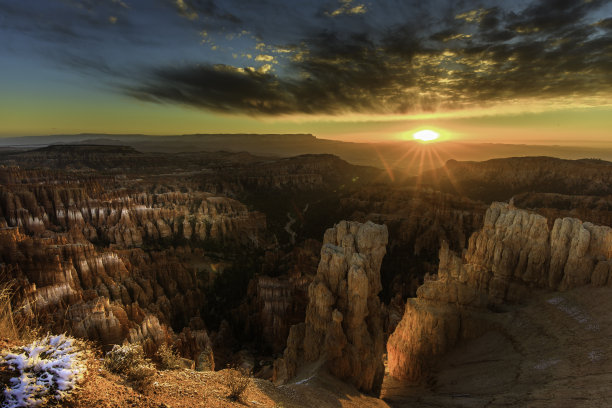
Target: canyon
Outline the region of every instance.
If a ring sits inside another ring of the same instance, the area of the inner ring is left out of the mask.
[[[535,389],[556,390],[566,382],[592,399],[596,389],[569,375],[575,370],[602,385],[611,350],[603,341],[607,333],[605,306],[612,282],[612,198],[608,189],[612,175],[612,163],[590,160],[565,160],[541,157],[497,159],[482,163],[449,161],[444,168],[423,173],[420,178],[352,164],[330,154],[309,154],[286,158],[257,156],[246,152],[142,152],[126,145],[56,145],[51,147],[0,152],[0,277],[15,282],[14,304],[22,315],[47,330],[88,338],[105,350],[123,342],[141,343],[150,355],[166,343],[201,371],[237,365],[284,390],[320,389],[331,382],[356,395],[370,395],[367,403],[397,406],[476,406],[541,402],[543,406],[562,406],[565,400],[541,397]],[[567,357],[554,350],[569,349]]]

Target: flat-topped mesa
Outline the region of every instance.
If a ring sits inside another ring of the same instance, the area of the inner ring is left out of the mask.
[[[476,337],[487,329],[487,308],[507,302],[514,303],[526,299],[532,289],[555,290],[566,290],[589,284],[600,286],[612,284],[612,228],[595,225],[572,218],[557,219],[549,231],[547,219],[540,215],[517,209],[511,204],[493,203],[487,211],[483,228],[472,235],[462,257],[457,256],[445,245],[440,249],[438,274],[426,280],[417,292],[417,297],[407,301],[404,317],[389,339],[387,346],[390,374],[396,377],[412,380],[422,380],[433,360],[450,350],[458,340]]]
[[[301,365],[310,362],[324,363],[329,371],[339,378],[349,381],[362,391],[379,392],[384,373],[383,355],[384,349],[381,309],[378,294],[381,290],[380,267],[386,251],[388,232],[385,225],[378,225],[371,222],[363,223],[342,221],[325,232],[317,274],[309,287],[309,300],[305,322],[291,327],[283,359],[278,359],[275,365],[275,376],[278,381],[294,377]]]

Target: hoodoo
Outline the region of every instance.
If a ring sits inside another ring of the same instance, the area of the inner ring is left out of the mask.
[[[283,358],[276,361],[275,376],[278,382],[294,377],[303,365],[318,362],[339,378],[348,380],[361,390],[379,392],[384,374],[383,362],[384,344],[380,301],[378,295],[382,288],[380,280],[380,267],[385,254],[388,237],[387,227],[370,222],[364,223],[342,221],[325,232],[320,261],[316,275],[308,290],[309,298],[305,322],[291,327]]]

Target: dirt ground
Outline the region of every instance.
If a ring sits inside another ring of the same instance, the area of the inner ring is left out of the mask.
[[[89,377],[70,401],[62,401],[61,406],[69,408],[125,408],[132,407],[155,408],[244,407],[281,408],[321,407],[374,408],[395,407],[399,408],[464,407],[468,408],[505,407],[563,408],[612,406],[612,288],[587,287],[566,292],[535,295],[528,305],[508,307],[493,315],[498,327],[480,338],[462,343],[443,359],[424,385],[406,384],[387,377],[383,385],[381,399],[361,394],[353,387],[316,368],[302,370],[290,385],[276,386],[265,380],[251,379],[240,401],[229,400],[228,378],[225,372],[201,372],[186,370],[157,371],[147,386],[137,389],[122,378],[105,370],[97,363],[91,367]]]
[[[104,370],[100,370],[88,380],[70,405],[71,408],[116,408],[139,407],[147,408],[246,407],[278,408],[319,407],[345,407],[349,408],[368,407],[388,407],[382,400],[361,394],[352,387],[328,375],[320,373],[305,380],[298,380],[296,384],[292,384],[276,387],[268,381],[253,378],[240,401],[232,401],[227,398],[229,392],[225,370],[217,372],[200,372],[189,370],[158,371],[151,383],[138,392],[119,377]]]

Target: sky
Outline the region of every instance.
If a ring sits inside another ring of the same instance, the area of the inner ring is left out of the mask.
[[[446,140],[595,145],[612,143],[612,0],[419,0],[0,0],[0,136],[84,133],[192,134],[197,133],[312,133],[319,137],[355,141],[387,141],[409,139],[415,130],[434,129]]]

